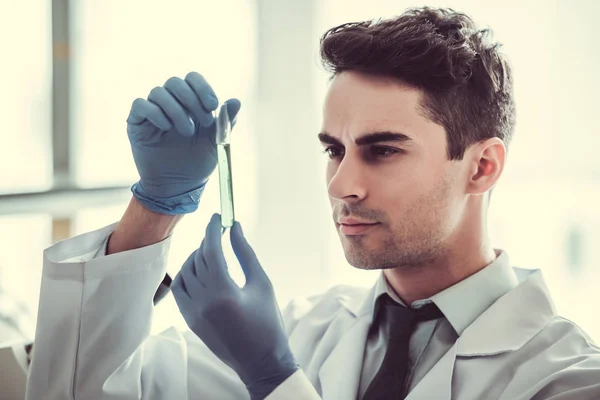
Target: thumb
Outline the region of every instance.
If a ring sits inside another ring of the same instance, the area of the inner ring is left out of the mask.
[[[227,105],[227,110],[231,124],[232,129],[236,125],[237,115],[241,107],[241,101],[235,98],[231,98],[224,103]]]
[[[245,238],[239,222],[235,221],[230,231],[231,245],[243,271],[246,278],[246,285],[253,285],[258,284],[268,279],[258,260],[254,251]]]

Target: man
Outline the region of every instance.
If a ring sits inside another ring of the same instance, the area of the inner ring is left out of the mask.
[[[329,159],[326,174],[334,220],[348,261],[357,268],[383,270],[375,286],[369,290],[337,286],[322,295],[289,304],[280,317],[270,282],[237,222],[231,229],[231,243],[247,278],[241,289],[229,277],[220,245],[220,217],[213,215],[200,248],[192,253],[171,285],[175,299],[191,331],[168,330],[158,336],[149,336],[153,296],[163,277],[170,235],[182,215],[196,210],[203,187],[216,165],[212,112],[219,104],[207,81],[193,72],[183,80],[174,78],[134,103],[128,121],[128,132],[141,180],[132,189],[134,196],[120,223],[59,243],[46,251],[34,354],[28,384],[28,399],[400,399],[600,399],[600,349],[573,323],[557,316],[540,271],[511,268],[506,252],[491,247],[485,226],[490,192],[501,175],[514,124],[511,70],[497,48],[465,15],[446,9],[413,9],[391,20],[346,24],[329,30],[322,38],[320,53],[334,75],[325,101],[321,139]],[[233,122],[241,104],[233,98],[226,103]]]

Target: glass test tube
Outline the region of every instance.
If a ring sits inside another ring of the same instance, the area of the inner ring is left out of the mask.
[[[234,210],[233,190],[232,185],[232,175],[230,149],[230,143],[231,125],[228,114],[226,105],[222,105],[218,116],[215,117],[216,123],[216,135],[217,153],[219,177],[220,198],[221,212],[221,220],[223,229],[231,227],[235,219]]]

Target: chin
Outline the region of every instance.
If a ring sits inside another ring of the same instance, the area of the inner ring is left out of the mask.
[[[350,265],[356,269],[367,270],[379,269],[379,267],[375,265],[372,265],[373,258],[366,254],[359,254],[354,250],[350,250],[344,247],[345,258]]]
[[[357,269],[367,271],[378,270],[382,270],[381,266],[377,265],[371,265],[370,263],[360,262],[352,262],[348,261],[351,266]]]

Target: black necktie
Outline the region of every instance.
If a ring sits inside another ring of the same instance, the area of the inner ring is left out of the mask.
[[[384,294],[378,299],[379,303],[376,312],[376,322],[372,328],[377,328],[384,315],[387,323],[388,335],[387,349],[381,365],[377,373],[373,379],[364,395],[363,400],[398,400],[403,398],[405,381],[409,360],[409,344],[410,338],[418,322],[441,318],[443,314],[434,303],[429,303],[416,310],[410,309],[397,303],[388,295]]]

